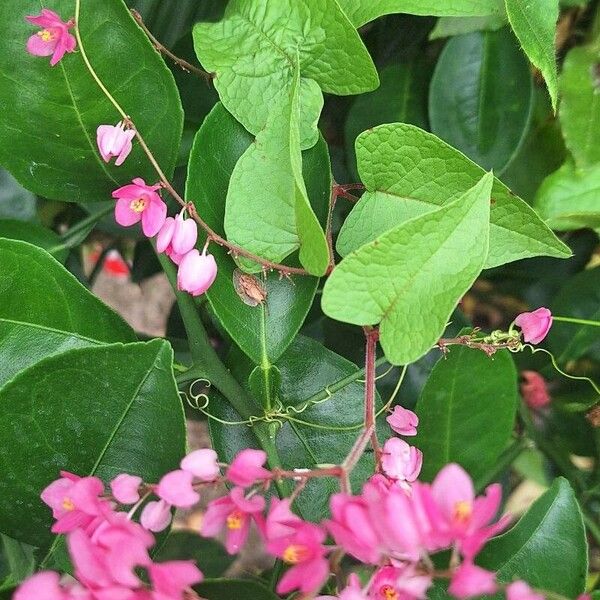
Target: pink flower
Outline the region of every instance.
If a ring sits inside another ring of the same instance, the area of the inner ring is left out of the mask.
[[[104,486],[101,480],[95,477],[81,477],[65,471],[61,471],[61,477],[47,486],[41,493],[41,499],[52,508],[53,516],[56,520],[51,530],[54,533],[65,533],[80,528],[94,527],[98,522],[99,518],[109,507],[108,503],[99,497],[104,491]]]
[[[193,585],[201,582],[203,578],[203,574],[195,565],[192,561],[168,561],[160,564],[151,564],[148,568],[148,573],[153,587],[152,596],[155,600],[181,600],[184,596],[183,592],[188,589]]]
[[[267,550],[272,554],[280,558],[291,567],[284,575],[278,583],[276,591],[280,594],[287,594],[294,590],[298,590],[304,594],[313,594],[320,589],[327,579],[329,572],[329,565],[325,556],[326,550],[323,545],[326,535],[322,528],[312,523],[302,522],[295,526],[292,534],[271,540],[267,544]]]
[[[348,578],[348,586],[342,590],[339,596],[319,596],[314,599],[316,600],[369,600],[370,597],[361,589],[360,581],[355,573],[351,573]]]
[[[263,533],[266,540],[270,540],[289,535],[293,533],[294,529],[302,520],[297,515],[292,512],[290,507],[291,503],[289,498],[280,499],[274,496],[271,502]]]
[[[149,531],[158,532],[163,530],[168,526],[171,521],[171,506],[163,500],[158,501],[152,501],[147,503],[142,511],[140,518],[140,522],[143,527]]]
[[[67,600],[69,596],[65,589],[61,585],[58,573],[51,571],[41,571],[22,582],[12,596],[13,600]]]
[[[388,476],[399,481],[406,481],[411,482],[415,481],[419,474],[422,466],[423,456],[421,451],[415,447],[411,446],[406,442],[398,438],[390,438],[385,443],[383,447],[382,462],[383,469]]]
[[[392,414],[386,417],[386,419],[392,430],[400,435],[407,436],[415,436],[417,433],[417,428],[419,421],[418,416],[413,411],[406,409],[398,405],[394,407]]]
[[[261,514],[265,507],[265,501],[264,497],[257,495],[248,498],[244,497],[244,489],[234,486],[229,495],[210,502],[204,517],[200,533],[204,537],[216,537],[224,526],[226,529],[226,537],[225,546],[228,554],[235,554],[243,547],[247,538],[251,521],[255,520],[263,530]]]
[[[465,557],[470,558],[476,555],[488,539],[500,532],[507,526],[510,520],[508,516],[488,527],[489,522],[495,517],[501,502],[501,487],[497,484],[492,484],[487,488],[484,496],[476,498],[472,481],[468,474],[457,464],[448,464],[438,473],[431,486],[431,494],[438,508],[444,523],[440,528],[446,531],[450,538],[457,541],[460,549]]]
[[[215,279],[217,274],[217,265],[213,256],[204,252],[201,255],[197,249],[193,249],[186,253],[179,264],[177,279],[177,286],[179,290],[188,292],[194,296],[198,296],[205,292],[211,286]]]
[[[58,14],[49,9],[43,8],[39,16],[26,16],[27,21],[42,28],[39,32],[29,37],[27,44],[27,51],[31,54],[37,56],[52,56],[50,64],[52,66],[56,65],[63,57],[65,53],[70,53],[74,51],[76,46],[76,38],[67,31],[75,25],[72,19],[64,23]]]
[[[201,496],[192,488],[193,480],[193,475],[189,471],[179,470],[174,470],[163,476],[159,482],[155,493],[164,501],[174,506],[182,508],[188,508],[199,502]]]
[[[134,476],[123,473],[119,475],[111,481],[110,485],[113,497],[119,502],[123,504],[133,504],[140,499],[139,492],[139,487],[142,482],[142,477]]]
[[[520,384],[521,394],[529,408],[536,409],[541,408],[550,404],[551,400],[547,387],[546,382],[542,375],[534,371],[526,370],[521,372],[524,382]]]
[[[137,223],[141,220],[143,233],[148,237],[152,237],[157,234],[165,222],[167,210],[166,205],[155,191],[160,188],[160,184],[149,186],[140,178],[135,178],[132,183],[113,191],[112,195],[117,201],[115,208],[115,218],[118,224],[125,226],[130,226]]]
[[[197,226],[194,220],[190,218],[184,219],[185,207],[175,218],[175,224],[171,244],[173,251],[178,254],[183,255],[193,249],[196,243],[198,234]]]
[[[509,584],[506,588],[506,596],[507,600],[544,600],[543,594],[538,593],[531,589],[527,583],[521,580]]]
[[[266,453],[261,450],[249,449],[245,449],[237,454],[227,470],[226,475],[227,479],[236,485],[246,487],[252,485],[258,481],[271,478],[271,473],[263,467],[267,459]]]
[[[157,252],[161,253],[165,253],[171,249],[171,242],[175,228],[175,219],[172,217],[166,217],[166,218],[160,230],[157,235],[156,240],[156,248]]]
[[[527,312],[519,314],[513,323],[521,328],[525,342],[536,344],[540,343],[546,336],[552,325],[552,315],[549,309],[542,307],[532,312]]]
[[[372,525],[366,501],[361,497],[355,497],[344,494],[336,494],[331,497],[330,504],[332,519],[324,522],[326,526],[337,544],[341,546],[345,551],[364,563],[377,564],[381,556],[379,539]]]
[[[217,453],[214,450],[207,448],[195,450],[182,459],[180,466],[181,469],[190,473],[195,477],[203,481],[213,481],[218,477],[220,469],[219,469]]]
[[[378,570],[374,576],[369,591],[370,597],[379,600],[397,599],[401,598],[404,600],[419,600],[425,598],[427,589],[431,586],[432,580],[431,576],[417,574],[413,565],[407,565],[400,568],[392,566],[386,566]]]
[[[463,562],[455,571],[448,589],[449,593],[461,600],[475,596],[495,593],[497,589],[495,573],[488,571],[469,562]]]
[[[120,166],[128,156],[132,149],[132,140],[135,136],[135,131],[132,129],[126,129],[122,121],[115,126],[109,125],[100,125],[97,129],[97,145],[100,153],[104,161],[108,163],[111,159],[116,156],[115,166]]]

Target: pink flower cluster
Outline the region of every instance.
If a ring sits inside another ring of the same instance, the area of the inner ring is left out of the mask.
[[[76,44],[76,39],[68,30],[74,26],[74,21],[70,20],[64,23],[58,14],[51,10],[43,8],[40,15],[25,17],[28,22],[41,28],[41,30],[29,37],[26,46],[28,52],[35,56],[51,56],[50,65],[55,66],[63,57],[67,53],[75,52]]]

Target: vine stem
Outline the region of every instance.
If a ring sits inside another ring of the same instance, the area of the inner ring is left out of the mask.
[[[563,322],[583,325],[588,326],[593,326],[600,327],[600,321],[591,320],[575,318],[571,317],[565,317],[557,316],[553,315],[552,317],[554,321],[558,321]]]
[[[272,262],[254,254],[235,244],[229,242],[217,233],[198,215],[195,205],[191,202],[186,202],[172,186],[135,124],[129,116],[109,91],[97,74],[90,62],[83,44],[79,27],[81,0],[75,0],[75,23],[74,32],[83,61],[90,74],[106,97],[116,109],[125,124],[135,132],[135,136],[140,146],[155,170],[160,180],[161,185],[182,207],[187,208],[189,214],[205,232],[208,239],[221,246],[226,247],[233,256],[241,256],[259,264],[266,270],[275,270],[280,272],[284,275],[310,275],[305,269]],[[332,269],[330,265],[328,272]]]
[[[364,329],[366,341],[365,346],[365,384],[364,407],[364,424],[365,430],[371,430],[370,438],[372,447],[375,454],[376,466],[376,471],[380,471],[381,450],[379,444],[375,424],[376,413],[375,406],[375,382],[376,370],[375,366],[377,342],[379,338],[379,332],[377,328],[365,327]]]

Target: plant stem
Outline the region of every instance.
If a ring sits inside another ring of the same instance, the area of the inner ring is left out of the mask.
[[[379,471],[380,467],[381,450],[379,444],[375,424],[375,369],[376,349],[379,333],[376,328],[364,327],[366,340],[365,349],[365,379],[364,424],[365,430],[371,430],[371,444],[375,454],[376,466],[376,470]]]
[[[570,317],[562,317],[553,315],[552,317],[554,321],[557,321],[570,323],[583,325],[588,326],[593,326],[600,327],[600,321],[582,319]]]

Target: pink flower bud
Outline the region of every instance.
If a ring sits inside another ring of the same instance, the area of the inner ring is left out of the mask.
[[[141,220],[143,233],[148,237],[153,237],[159,232],[166,220],[167,207],[156,191],[160,188],[160,184],[148,186],[142,178],[135,178],[132,183],[121,187],[112,192],[112,197],[117,199],[115,210],[115,218],[118,224],[125,226],[133,225]]]
[[[463,562],[454,573],[448,591],[454,596],[462,600],[470,597],[488,594],[494,594],[497,590],[495,572],[488,571],[469,562]]]
[[[399,481],[406,481],[411,482],[416,480],[420,472],[422,466],[423,456],[421,451],[415,447],[411,446],[406,442],[398,438],[390,438],[384,443],[382,458],[382,465],[383,469],[388,476]]]
[[[217,266],[213,256],[202,253],[201,255],[197,249],[192,249],[184,256],[179,265],[177,280],[177,286],[179,290],[188,292],[195,296],[202,294],[211,286],[215,279],[217,274]]]
[[[227,479],[236,485],[246,487],[254,484],[259,480],[269,479],[272,473],[263,467],[267,458],[266,454],[263,450],[245,449],[238,453],[228,468],[226,475]]]
[[[59,574],[53,571],[41,571],[21,583],[12,596],[13,600],[35,600],[39,599],[46,600],[67,600],[69,596],[60,584],[60,578]]]
[[[151,501],[146,504],[140,516],[140,522],[143,527],[149,531],[158,532],[163,530],[168,526],[171,521],[171,506],[163,500],[158,501]]]
[[[190,472],[182,470],[174,470],[163,476],[159,482],[155,493],[162,499],[174,506],[182,508],[190,507],[199,502],[201,496],[192,488],[193,476]]]
[[[506,596],[507,600],[545,600],[543,595],[533,591],[527,583],[521,580],[519,580],[509,584],[506,588]]]
[[[137,476],[132,476],[124,473],[119,475],[111,481],[110,485],[112,494],[116,500],[122,504],[133,504],[140,499],[139,492],[139,487],[142,482],[142,478]]]
[[[27,16],[26,21],[43,28],[35,34],[29,37],[26,48],[27,52],[35,56],[52,56],[50,64],[52,66],[56,65],[63,57],[65,53],[70,53],[74,51],[76,46],[76,38],[67,31],[75,25],[71,19],[67,22],[62,21],[59,15],[51,10],[44,8],[39,16]]]
[[[181,469],[190,473],[195,477],[204,481],[213,481],[219,474],[219,468],[217,460],[217,455],[215,451],[208,448],[195,450],[183,458],[180,464]]]
[[[108,125],[100,125],[97,129],[97,145],[100,153],[104,161],[108,163],[111,159],[116,156],[115,166],[120,166],[128,156],[132,149],[132,140],[135,135],[135,130],[126,130],[123,122],[119,122],[116,126]]]
[[[549,309],[541,307],[534,311],[522,313],[517,316],[514,323],[521,328],[525,342],[536,344],[540,343],[546,336],[552,325],[552,315]]]
[[[158,233],[156,240],[156,249],[158,253],[163,253],[167,251],[171,246],[172,239],[175,228],[175,219],[172,217],[167,217],[163,225]]]
[[[520,390],[525,401],[529,408],[536,409],[541,408],[550,404],[551,400],[547,387],[545,379],[538,372],[526,370],[521,373],[524,380],[521,384]]]
[[[419,421],[418,416],[413,411],[406,409],[398,405],[394,407],[392,414],[386,417],[386,419],[392,430],[400,435],[407,436],[415,436],[417,433],[417,428]]]
[[[191,219],[184,219],[184,208],[175,218],[175,226],[171,242],[173,251],[178,254],[185,254],[194,248],[195,244],[196,244],[198,232],[196,223]]]

